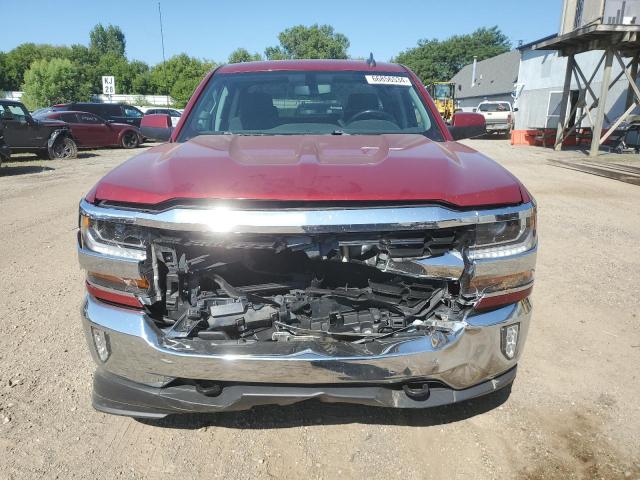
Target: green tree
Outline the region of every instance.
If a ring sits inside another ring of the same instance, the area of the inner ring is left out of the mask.
[[[189,56],[183,53],[172,57],[164,63],[159,64],[153,67],[150,72],[150,81],[151,89],[157,94],[170,94],[174,99],[178,107],[184,106],[199,83],[207,72],[215,67],[215,63],[210,61],[202,60]]]
[[[10,89],[8,87],[10,83],[7,73],[7,56],[4,52],[0,52],[0,92]]]
[[[137,60],[129,61],[128,68],[128,75],[129,89],[128,93],[141,95],[148,94],[148,81],[150,69],[147,63]]]
[[[85,45],[77,44],[72,44],[66,56],[71,62],[77,65],[93,65],[97,64],[98,56],[87,47]]]
[[[152,94],[157,93],[152,85],[151,76],[151,71],[150,69],[145,72],[137,75],[133,78],[132,87],[132,93],[141,95]]]
[[[7,53],[5,57],[5,65],[3,69],[3,74],[6,83],[4,87],[5,90],[19,90],[24,80],[24,75],[34,61],[42,59],[62,58],[66,58],[70,51],[67,47],[58,47],[44,44],[24,43],[15,48]]]
[[[23,85],[24,95],[22,99],[28,108],[33,109],[58,103],[87,100],[89,95],[90,86],[81,82],[78,70],[70,60],[54,58],[50,60],[43,59],[34,61],[24,76],[25,80]]]
[[[232,52],[229,57],[228,63],[239,63],[262,60],[262,56],[258,53],[251,54],[249,51],[243,48],[238,48]]]
[[[97,93],[101,88],[101,83],[100,79],[96,79],[96,69],[101,57],[94,51],[90,50],[86,45],[75,44],[70,47],[67,57],[77,69],[79,77],[79,82],[82,84],[87,84],[91,86],[91,93]]]
[[[348,58],[347,51],[350,45],[348,38],[343,34],[335,32],[333,27],[329,25],[321,25],[315,24],[308,27],[300,25],[287,29],[280,33],[278,37],[280,44],[279,46],[269,47],[265,50],[265,55],[269,60],[290,59],[344,59]]]
[[[420,40],[417,47],[409,49],[401,53],[394,60],[411,68],[421,79],[426,84],[441,81],[448,81],[463,67],[473,61],[473,57],[477,56],[480,61],[509,51],[511,47],[511,41],[495,26],[490,28],[482,27],[470,34],[453,36],[445,40]]]
[[[125,36],[121,29],[117,26],[109,25],[105,28],[102,24],[98,23],[90,32],[90,49],[98,53],[99,55],[112,54],[123,57],[125,56],[126,43]]]
[[[146,88],[140,88],[146,83],[138,81],[138,77],[143,77],[149,72],[149,68],[146,63],[139,61],[129,61],[125,58],[112,53],[102,56],[97,64],[92,70],[92,76],[90,80],[93,92],[99,92],[102,88],[102,75],[114,75],[116,84],[116,93],[133,94],[143,94],[147,93]]]
[[[191,77],[179,78],[173,85],[170,91],[170,94],[174,101],[176,107],[183,108],[188,102],[195,89],[202,79],[202,77]]]

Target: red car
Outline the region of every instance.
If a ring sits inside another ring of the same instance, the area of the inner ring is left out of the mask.
[[[488,394],[512,384],[530,324],[532,289],[537,248],[536,203],[514,175],[484,155],[454,140],[485,134],[485,119],[477,113],[457,113],[446,126],[421,82],[405,66],[362,61],[315,60],[243,63],[221,66],[205,78],[195,92],[175,130],[168,115],[147,115],[140,125],[145,137],[170,139],[119,165],[96,184],[80,203],[78,245],[80,265],[87,271],[83,320],[88,346],[97,366],[93,387],[95,409],[114,414],[158,418],[173,413],[237,410],[270,403],[285,405],[309,399],[401,408],[420,408],[452,403]]]
[[[88,148],[117,146],[129,149],[138,147],[142,142],[142,137],[137,127],[131,125],[119,123],[115,123],[109,120],[105,120],[98,116],[92,113],[77,111],[53,111],[38,115],[39,119],[60,120],[69,124],[73,137],[77,142],[79,148]]]

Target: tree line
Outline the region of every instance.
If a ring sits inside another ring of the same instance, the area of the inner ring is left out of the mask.
[[[118,26],[97,24],[90,33],[88,45],[57,46],[46,44],[24,43],[7,52],[0,52],[0,91],[24,90],[24,103],[32,109],[57,103],[88,100],[91,95],[102,91],[101,79],[102,75],[115,75],[117,92],[136,95],[158,94],[172,96],[178,108],[184,106],[203,76],[218,64],[212,60],[195,58],[183,53],[171,57],[165,62],[152,66],[138,60],[126,59],[126,37]],[[447,81],[476,56],[481,60],[507,51],[512,47],[509,40],[497,27],[481,28],[470,34],[453,36],[444,40],[420,40],[417,45],[398,54],[392,61],[404,64],[413,69],[425,84],[437,81]],[[335,31],[331,25],[294,26],[283,31],[278,35],[279,45],[265,48],[264,55],[241,48],[234,50],[228,58],[228,64],[259,60],[348,58],[349,40],[344,34]]]

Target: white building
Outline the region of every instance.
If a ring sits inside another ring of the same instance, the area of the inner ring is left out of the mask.
[[[523,131],[544,128],[556,130],[558,124],[563,87],[568,57],[559,57],[557,51],[533,50],[535,43],[520,47],[521,57],[516,91],[517,95],[515,106],[518,110],[515,115],[515,125],[514,138]],[[605,118],[605,128],[624,112],[628,83],[625,76],[617,80],[608,95],[606,105],[606,112],[609,122]],[[603,51],[589,51],[575,56],[576,63],[588,78],[603,57]],[[572,81],[569,111],[576,102],[582,105],[593,100],[589,94],[584,98],[579,98],[579,87],[574,76]],[[602,67],[596,74],[592,83],[592,89],[598,95],[601,89]],[[622,70],[618,63],[613,64],[612,78],[616,79]],[[581,127],[592,127],[590,119],[588,115],[581,123]],[[578,108],[577,117],[581,116],[583,108]],[[574,126],[572,122],[568,126]]]
[[[604,129],[615,128],[624,117],[628,102],[632,106],[633,97],[629,92],[629,83],[620,62],[624,63],[630,76],[636,75],[640,53],[640,0],[564,0],[562,18],[559,34],[550,36],[520,47],[521,57],[515,94],[515,125],[512,137],[512,144],[533,144],[544,128],[548,135],[557,129],[560,118],[565,81],[572,80],[566,85],[567,113],[568,119],[565,132],[570,134],[574,125],[588,132],[592,129],[596,137],[592,146],[592,154],[597,153],[600,127]],[[610,90],[602,89],[602,81],[605,70],[610,71]],[[577,68],[566,69],[570,58],[574,59]],[[602,94],[607,100],[603,102],[596,101]],[[568,145],[576,138],[568,137]],[[639,113],[637,107],[632,113]]]

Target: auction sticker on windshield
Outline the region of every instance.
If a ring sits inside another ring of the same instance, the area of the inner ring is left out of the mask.
[[[366,80],[369,84],[386,85],[412,86],[411,82],[408,77],[400,76],[376,75],[365,75]]]

